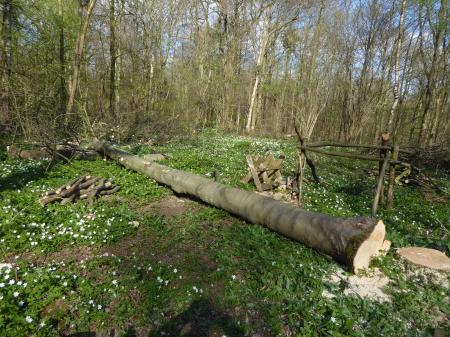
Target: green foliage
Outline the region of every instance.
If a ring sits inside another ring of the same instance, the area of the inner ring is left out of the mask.
[[[0,167],[0,316],[0,336],[56,336],[63,332],[102,331],[118,326],[124,334],[128,326],[146,329],[153,336],[175,331],[184,319],[192,319],[194,329],[210,329],[220,335],[240,336],[258,333],[264,336],[428,336],[450,313],[448,287],[424,273],[395,259],[393,252],[373,263],[391,279],[387,289],[392,302],[381,302],[343,293],[349,286],[346,282],[334,283],[328,279],[336,270],[336,263],[320,253],[258,225],[247,224],[223,211],[188,199],[186,212],[172,217],[159,216],[156,202],[170,194],[168,189],[143,176],[106,161],[76,161],[70,165],[58,165],[46,172],[47,162],[1,162]],[[152,147],[140,146],[128,150],[138,154],[157,152],[171,154],[173,158],[163,163],[169,166],[208,176],[217,169],[224,183],[252,190],[252,185],[243,185],[239,180],[246,172],[245,154],[263,154],[267,151],[286,156],[284,174],[295,168],[295,148],[291,142],[260,138],[225,136],[210,130],[194,138]],[[369,215],[375,178],[367,178],[364,170],[370,167],[343,160],[314,157],[322,185],[304,184],[304,208],[339,216]],[[389,238],[395,246],[419,245],[448,250],[449,241],[444,229],[450,217],[448,204],[428,201],[418,188],[401,186],[396,189],[394,208],[390,211],[381,209],[380,217],[385,221]],[[57,187],[81,174],[90,174],[114,179],[122,188],[118,194],[98,200],[90,209],[83,201],[73,205],[40,207],[37,202],[40,193]],[[444,175],[435,177],[445,190],[449,188]]]

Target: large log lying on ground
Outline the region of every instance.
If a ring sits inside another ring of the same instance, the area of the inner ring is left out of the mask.
[[[170,168],[138,157],[113,147],[107,143],[99,141],[94,141],[91,146],[100,153],[114,159],[127,168],[144,174],[160,183],[167,185],[176,192],[194,196],[209,204],[230,212],[256,224],[262,224],[274,230],[331,256],[336,260],[348,266],[354,272],[368,267],[372,257],[378,255],[382,250],[387,249],[387,241],[384,241],[385,229],[383,222],[368,218],[339,218],[306,211],[276,200],[236,188],[229,187],[200,176],[190,173]]]

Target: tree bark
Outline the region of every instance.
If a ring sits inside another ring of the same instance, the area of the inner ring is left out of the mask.
[[[78,36],[76,48],[75,53],[75,59],[74,63],[72,79],[72,83],[70,89],[70,94],[68,100],[66,109],[65,122],[65,126],[67,126],[69,122],[69,116],[72,114],[74,102],[79,82],[81,64],[83,56],[83,52],[85,44],[85,38],[89,24],[96,1],[97,0],[90,0],[88,4],[86,16],[81,29]]]
[[[13,47],[13,28],[15,19],[14,6],[13,2],[10,0],[5,0],[3,3],[3,7],[2,20],[0,27],[0,40],[1,38],[0,48],[1,55],[0,74],[0,127],[9,123],[11,116],[11,81],[13,57],[12,51]]]
[[[399,102],[400,88],[399,74],[400,62],[400,57],[402,44],[403,28],[404,15],[406,3],[406,0],[402,0],[401,4],[399,24],[398,31],[397,42],[395,54],[394,75],[394,79],[392,89],[393,87],[393,95],[394,99],[389,115],[387,124],[385,130],[387,134],[391,134],[393,130],[393,125],[395,113]]]
[[[247,132],[254,131],[256,123],[256,118],[258,106],[257,103],[258,92],[262,74],[262,70],[264,58],[266,51],[267,46],[269,43],[270,34],[269,32],[269,28],[271,17],[271,13],[267,13],[264,21],[264,25],[263,32],[261,40],[261,44],[259,50],[256,62],[256,74],[251,97],[250,100],[250,104],[247,118],[246,129]]]
[[[389,167],[389,173],[388,178],[389,176],[389,182],[387,196],[387,207],[388,209],[392,208],[394,195],[395,181],[395,164],[391,164]],[[399,146],[395,145],[392,152],[392,160],[397,160],[398,158],[399,150]]]
[[[421,16],[421,12],[419,12],[420,42],[420,46],[419,50],[422,57],[423,64],[427,82],[426,81],[424,104],[421,125],[419,133],[418,144],[419,147],[424,147],[428,144],[429,138],[428,122],[430,112],[435,98],[436,82],[436,78],[439,59],[441,55],[441,45],[446,26],[446,16],[448,5],[448,0],[441,0],[435,29],[431,28],[433,39],[433,54],[431,60],[431,64],[427,67],[424,54],[423,37],[423,24]],[[431,23],[430,14],[431,8],[427,7],[428,18]]]
[[[115,0],[110,0],[110,100],[109,104],[110,118],[115,118],[115,106],[116,82],[115,84],[116,78],[116,31],[115,4]]]
[[[65,62],[65,45],[64,24],[64,20],[63,7],[62,0],[58,0],[59,18],[59,51],[60,73],[60,114],[64,114],[66,108],[67,100],[67,95],[65,79],[65,71],[66,67]]]
[[[110,100],[109,105],[110,114],[110,118],[116,118],[119,111],[120,96],[119,91],[121,77],[120,76],[121,69],[120,44],[118,37],[119,32],[121,23],[121,19],[123,11],[124,2],[121,2],[119,10],[117,12],[116,9],[115,0],[110,0]]]
[[[385,173],[387,168],[389,164],[389,160],[391,155],[391,151],[388,150],[385,155],[385,157],[379,171],[379,177],[372,207],[372,209],[371,213],[372,217],[376,217],[377,212],[378,208],[379,202],[382,201],[384,193],[384,183]]]
[[[104,142],[94,141],[91,145],[95,150],[117,161],[127,168],[144,174],[160,183],[167,185],[176,192],[194,196],[209,204],[227,211],[243,218],[252,223],[264,225],[274,230],[331,256],[336,260],[348,266],[354,272],[368,267],[372,257],[378,255],[380,251],[386,248],[385,235],[385,227],[382,221],[362,217],[354,218],[338,218],[316,213],[309,212],[279,201],[250,192],[226,186],[203,177],[190,173],[177,170],[151,162],[117,149]]]

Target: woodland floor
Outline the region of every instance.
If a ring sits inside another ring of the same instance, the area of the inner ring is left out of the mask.
[[[450,323],[449,275],[428,271],[408,265],[395,257],[395,248],[413,245],[436,248],[450,254],[449,226],[450,208],[447,200],[431,191],[407,186],[397,187],[394,208],[389,211],[380,209],[380,217],[385,221],[392,248],[388,255],[374,262],[374,271],[364,275],[369,281],[354,278],[328,257],[258,225],[249,224],[223,211],[182,196],[176,196],[170,190],[139,174],[125,170],[112,162],[98,161],[76,161],[69,165],[57,165],[46,172],[47,162],[1,161],[0,169],[0,336],[250,336],[433,336],[436,328],[445,335]],[[208,132],[195,137],[156,146],[141,145],[127,148],[134,153],[169,153],[172,157],[165,165],[209,176],[215,170],[220,171],[222,183],[249,189],[253,188],[238,181],[246,172],[245,155],[272,152],[277,155],[285,154],[284,174],[294,169],[295,141],[229,136]],[[322,185],[305,184],[305,209],[338,216],[369,215],[375,178],[365,172],[374,165],[345,160],[314,156]],[[112,177],[123,188],[116,194],[100,199],[90,208],[83,202],[66,206],[52,205],[42,209],[37,203],[40,193],[53,189],[82,174]],[[448,193],[450,185],[448,177],[442,171],[429,172]]]

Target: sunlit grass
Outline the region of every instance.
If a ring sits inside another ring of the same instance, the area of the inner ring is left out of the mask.
[[[149,205],[171,194],[170,190],[141,175],[124,169],[117,164],[100,160],[91,162],[78,161],[70,165],[58,165],[46,172],[47,162],[0,162],[0,336],[47,336],[91,330],[104,331],[114,327],[124,334],[130,326],[139,334],[155,336],[176,330],[186,317],[194,318],[196,312],[215,312],[200,319],[212,321],[209,328],[217,335],[250,335],[258,333],[262,336],[413,336],[432,335],[434,326],[444,326],[443,317],[450,315],[448,289],[397,260],[394,251],[374,262],[391,280],[388,291],[392,302],[383,302],[344,295],[345,284],[333,285],[325,280],[338,266],[331,259],[307,247],[260,226],[246,223],[221,210],[191,201],[185,213],[169,218],[161,217]],[[246,172],[245,154],[272,153],[286,156],[282,174],[289,174],[295,167],[295,141],[290,141],[221,135],[211,131],[194,138],[151,147],[143,146],[128,148],[135,153],[163,152],[173,156],[165,165],[207,176],[218,170],[223,183],[252,190],[252,185],[243,185],[239,180]],[[370,165],[313,156],[322,182],[319,186],[312,183],[305,184],[304,207],[310,210],[337,216],[369,215],[375,179],[364,172]],[[449,203],[428,201],[417,187],[402,186],[397,188],[393,210],[380,209],[380,216],[387,225],[388,239],[392,240],[393,248],[410,245],[433,247],[449,252],[450,244],[444,227],[449,227]],[[37,202],[40,193],[57,187],[81,174],[89,174],[114,179],[122,188],[116,195],[98,201],[90,208],[83,201],[73,205],[40,207]],[[444,186],[449,186],[445,176],[437,171],[437,181]],[[334,294],[333,298],[323,297],[324,290]]]

